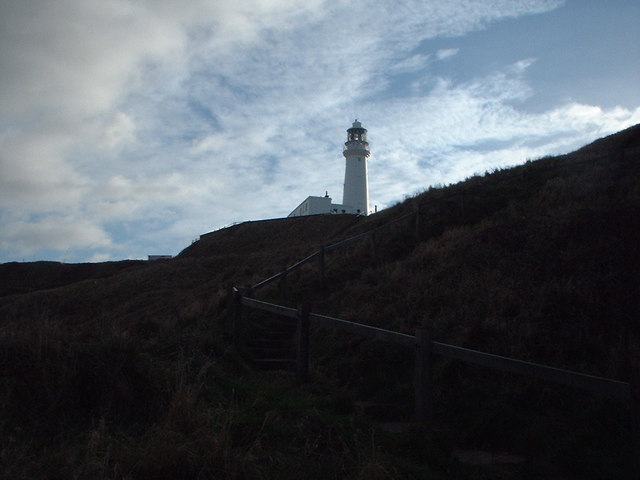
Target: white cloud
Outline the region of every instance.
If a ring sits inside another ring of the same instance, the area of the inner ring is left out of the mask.
[[[105,262],[109,261],[114,260],[114,257],[109,253],[99,252],[97,252],[87,259],[87,262],[94,263]]]
[[[65,251],[76,248],[106,248],[111,246],[111,240],[104,230],[90,221],[61,215],[52,215],[32,221],[20,220],[7,223],[0,236],[0,244],[2,248],[11,252],[16,252],[20,255],[29,254],[45,247],[49,249]]]
[[[396,73],[411,72],[421,70],[427,66],[431,55],[417,54],[408,57],[398,62],[390,68],[390,73]]]
[[[517,109],[513,104],[533,94],[521,75],[531,60],[524,60],[471,82],[458,84],[442,80],[427,95],[393,100],[379,106],[379,124],[369,125],[370,135],[378,146],[370,163],[370,172],[372,196],[382,203],[389,203],[434,184],[447,184],[496,167],[511,166],[543,155],[565,153],[601,136],[621,130],[640,121],[640,106],[633,110],[618,107],[607,110],[596,106],[568,103],[548,112],[528,113]]]
[[[239,0],[232,2],[181,0],[96,2],[84,0],[38,1],[0,4],[0,215],[7,220],[0,235],[5,253],[24,235],[30,252],[46,249],[94,249],[87,259],[148,254],[151,247],[174,253],[198,233],[238,221],[285,215],[307,195],[328,193],[341,201],[343,174],[341,143],[351,120],[358,115],[370,131],[373,153],[371,164],[372,199],[379,205],[493,163],[506,161],[510,151],[519,156],[557,146],[551,137],[560,130],[572,141],[613,131],[637,119],[638,111],[565,104],[534,116],[517,107],[535,94],[527,80],[532,58],[495,66],[491,72],[462,83],[429,70],[436,59],[449,68],[464,52],[455,46],[426,51],[425,40],[452,39],[505,19],[551,11],[563,2],[504,0],[396,3],[378,0],[364,8],[345,2],[286,0]],[[391,76],[398,74],[414,75],[417,88],[395,92]],[[522,144],[524,138],[536,140],[536,148]],[[486,147],[486,142],[502,142],[500,147]]]
[[[66,134],[57,132],[55,127],[50,128],[35,126],[33,133],[29,134],[8,130],[0,138],[0,204],[1,208],[20,209],[34,209],[40,211],[47,211],[58,208],[66,208],[79,202],[87,190],[87,179],[73,168],[63,157],[63,153],[71,147],[71,140]]]
[[[130,143],[135,139],[135,125],[131,117],[124,113],[116,110],[108,119],[107,122],[104,126],[104,146],[109,149],[114,149]]]
[[[436,56],[438,60],[443,60],[451,57],[457,54],[459,50],[458,48],[451,48],[449,49],[443,49],[439,50],[436,52]]]
[[[2,5],[3,23],[0,53],[4,64],[0,97],[3,112],[19,116],[40,113],[51,115],[53,111],[76,115],[92,115],[99,111],[108,110],[135,78],[141,58],[171,57],[180,50],[184,35],[178,23],[154,15],[154,9],[127,2],[83,2],[67,0],[52,2],[42,0],[20,5]]]

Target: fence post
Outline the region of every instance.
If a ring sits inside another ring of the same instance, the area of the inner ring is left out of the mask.
[[[249,324],[249,313],[250,309],[242,306],[242,315],[240,327],[240,336],[244,335],[244,331]],[[253,290],[251,285],[246,285],[242,290],[242,297],[253,298]]]
[[[630,401],[630,406],[632,433],[632,453],[634,460],[634,467],[635,469],[633,479],[640,480],[640,369],[636,368],[632,372],[632,376],[630,382],[630,388],[631,392]]]
[[[415,229],[416,243],[420,243],[421,237],[420,231],[421,225],[421,213],[422,207],[420,203],[418,203],[416,207],[415,216]]]
[[[431,358],[431,340],[429,332],[423,329],[416,330],[416,354],[415,377],[415,410],[416,422],[421,425],[428,431],[432,428],[432,411]]]
[[[376,264],[376,245],[375,234],[375,230],[373,230],[370,235],[372,262],[374,264]]]
[[[241,333],[243,320],[242,303],[242,299],[243,295],[241,290],[233,286],[233,305],[234,309],[233,320],[233,340],[236,351],[240,351]]]
[[[287,301],[287,269],[286,265],[283,269],[281,278],[279,284],[280,291],[281,301],[285,305]]]
[[[318,256],[318,262],[319,282],[320,288],[323,289],[325,288],[325,247],[323,244],[320,248]]]
[[[308,304],[305,304],[298,308],[297,317],[296,368],[296,379],[297,383],[305,383],[308,379],[309,357],[309,325],[310,309]]]

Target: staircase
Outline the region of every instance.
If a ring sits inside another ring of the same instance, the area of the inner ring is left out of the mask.
[[[247,339],[245,343],[246,352],[258,368],[265,371],[276,370],[295,370],[296,359],[295,340],[297,326],[295,319],[273,316],[266,313],[252,316],[247,325]]]

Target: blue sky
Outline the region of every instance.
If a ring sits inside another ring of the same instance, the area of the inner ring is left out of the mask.
[[[640,3],[636,0],[463,0],[346,2],[331,0],[236,0],[230,3],[206,0],[69,0],[0,1],[0,262],[42,260],[75,262],[144,258],[149,254],[176,254],[201,234],[236,222],[285,216],[307,196],[328,194],[341,202],[344,162],[341,152],[347,129],[357,117],[368,130],[372,154],[369,165],[371,207],[383,208],[434,185],[453,183],[493,168],[514,165],[549,154],[566,153],[600,137],[640,123]]]

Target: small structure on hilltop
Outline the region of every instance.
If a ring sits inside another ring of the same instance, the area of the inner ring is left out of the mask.
[[[367,130],[363,128],[360,122],[356,119],[347,131],[347,140],[344,145],[343,154],[345,158],[345,177],[342,204],[334,204],[327,191],[324,197],[312,196],[308,197],[287,216],[291,217],[322,214],[353,214],[368,215],[369,211],[368,173],[367,159],[370,155],[367,139]]]
[[[148,261],[154,261],[168,259],[172,259],[173,257],[172,255],[158,254],[151,254],[149,255],[148,256]]]

